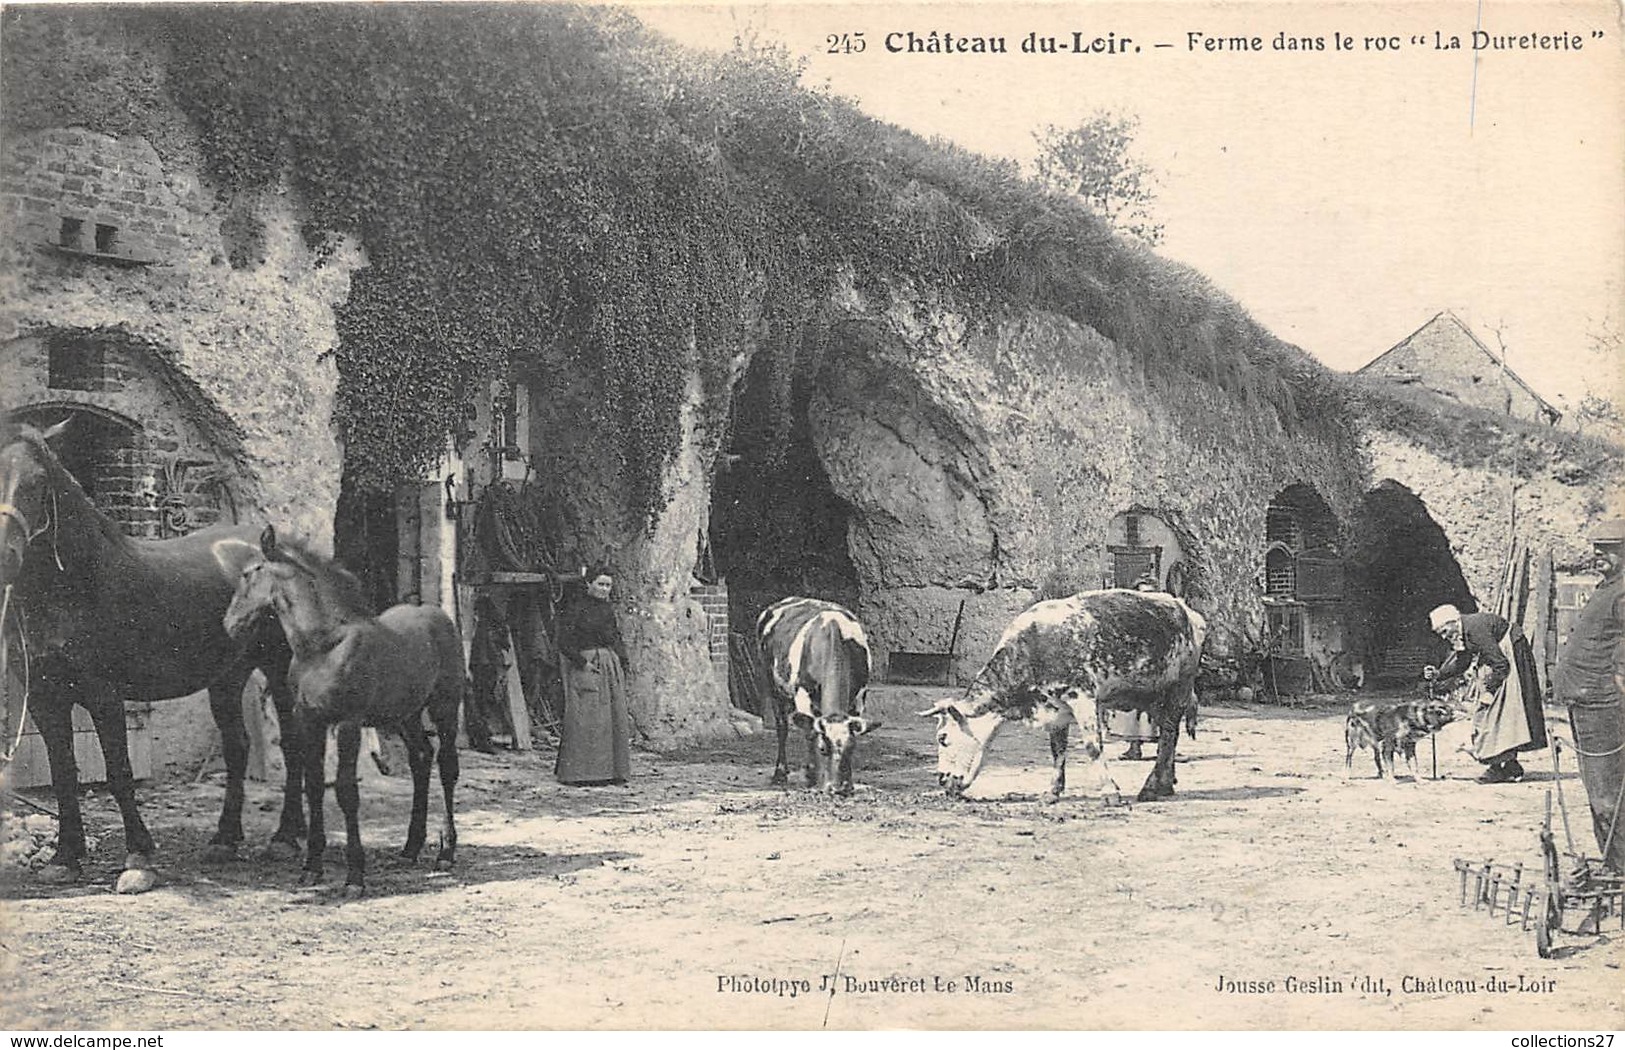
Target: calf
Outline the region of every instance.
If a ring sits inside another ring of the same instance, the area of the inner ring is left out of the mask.
[[[1154,767],[1137,797],[1142,801],[1173,795],[1175,750],[1181,720],[1194,727],[1194,685],[1206,622],[1179,599],[1167,594],[1118,589],[1080,593],[1067,598],[1036,603],[1014,619],[1000,639],[993,655],[960,700],[942,700],[921,715],[938,718],[938,778],[951,798],[961,795],[979,773],[988,745],[1006,721],[1027,720],[1048,730],[1054,767],[1048,799],[1054,802],[1064,789],[1068,729],[1075,722],[1084,728],[1084,754],[1098,762],[1102,787],[1109,798],[1118,794],[1101,757],[1100,709],[1146,711],[1158,728],[1159,740]]]
[[[1372,749],[1379,779],[1394,779],[1396,752],[1403,754],[1413,781],[1420,783],[1415,760],[1416,742],[1454,721],[1456,711],[1446,700],[1431,698],[1379,705],[1371,701],[1356,701],[1352,706],[1345,722],[1346,753],[1345,760],[1346,771],[1351,771],[1354,752],[1362,746]]]
[[[829,793],[849,794],[853,791],[852,773],[857,737],[882,725],[863,716],[862,707],[872,664],[865,632],[853,613],[839,604],[805,597],[788,597],[765,609],[757,620],[758,633],[776,707],[777,759],[772,783],[787,783],[786,739],[791,720],[807,735],[806,783],[813,788],[822,784]]]

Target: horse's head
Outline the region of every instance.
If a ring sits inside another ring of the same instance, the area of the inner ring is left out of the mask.
[[[267,614],[278,612],[279,605],[286,604],[284,590],[298,571],[282,554],[278,546],[274,528],[268,525],[262,534],[259,547],[235,538],[217,541],[211,548],[217,563],[236,588],[223,619],[223,626],[230,638],[239,638],[257,626]]]
[[[51,465],[55,459],[44,442],[59,435],[69,424],[66,420],[42,432],[24,424],[8,430],[0,447],[0,588],[12,585],[20,575],[28,549],[34,539],[47,531],[54,515]]]
[[[298,635],[321,634],[338,623],[371,616],[356,578],[346,570],[312,552],[297,539],[281,543],[273,526],[265,526],[258,546],[234,539],[217,541],[212,548],[217,563],[236,588],[222,622],[226,631],[233,639],[248,633],[269,613],[275,614],[291,642]]]

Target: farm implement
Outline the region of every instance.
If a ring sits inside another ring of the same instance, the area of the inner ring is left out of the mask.
[[[1456,858],[1453,863],[1460,880],[1460,905],[1477,911],[1487,908],[1491,918],[1499,912],[1505,925],[1517,924],[1522,931],[1534,928],[1537,951],[1542,958],[1553,958],[1555,935],[1561,932],[1581,936],[1600,936],[1605,919],[1618,916],[1621,930],[1625,930],[1625,876],[1606,867],[1600,858],[1575,851],[1558,765],[1559,738],[1553,735],[1551,741],[1558,808],[1561,815],[1566,848],[1559,852],[1552,827],[1552,791],[1546,791],[1545,815],[1539,835],[1541,866],[1496,863],[1492,857],[1477,863]],[[1609,836],[1620,832],[1617,817]]]

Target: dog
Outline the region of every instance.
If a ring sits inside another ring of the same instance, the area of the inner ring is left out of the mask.
[[[1420,784],[1415,758],[1416,742],[1456,720],[1457,714],[1455,707],[1443,699],[1434,698],[1381,705],[1371,701],[1355,701],[1346,719],[1346,770],[1351,770],[1354,752],[1361,747],[1371,747],[1379,779],[1394,779],[1396,752],[1403,755],[1413,780]]]

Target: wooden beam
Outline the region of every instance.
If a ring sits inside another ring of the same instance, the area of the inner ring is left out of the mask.
[[[506,684],[509,712],[513,727],[513,746],[516,751],[530,750],[533,746],[531,721],[518,668],[519,650],[510,628],[510,657],[507,661]]]

